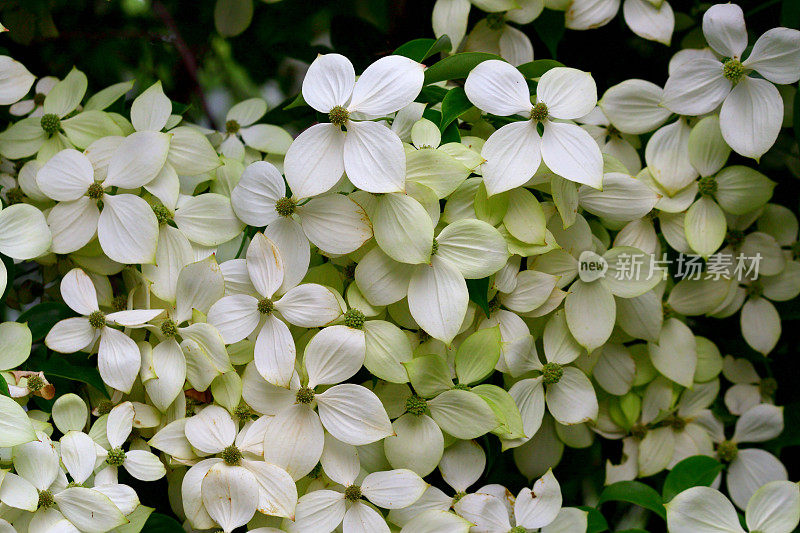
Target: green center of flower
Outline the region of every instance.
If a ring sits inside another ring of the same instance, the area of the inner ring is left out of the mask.
[[[756,299],[762,296],[763,292],[763,287],[759,282],[754,282],[748,285],[746,289],[746,293],[747,297],[752,299]]]
[[[301,387],[296,394],[296,402],[302,404],[309,404],[313,401],[315,394],[312,388],[306,387]]]
[[[16,187],[9,189],[6,193],[7,200],[9,205],[19,204],[23,202],[25,198],[25,194],[20,187]]]
[[[320,477],[323,471],[322,465],[318,462],[311,471],[306,475],[311,479],[316,479]]]
[[[349,111],[341,106],[335,106],[330,110],[329,115],[329,119],[331,123],[337,126],[344,126],[349,119]]]
[[[97,405],[96,410],[99,416],[107,414],[113,409],[114,405],[110,400],[103,400]]]
[[[416,416],[420,416],[424,414],[427,407],[427,401],[423,398],[418,395],[414,394],[406,400],[405,406],[406,412],[407,412]]]
[[[716,178],[712,176],[707,176],[701,178],[698,182],[698,189],[700,193],[705,196],[709,196],[713,195],[717,192],[718,186]]]
[[[127,306],[127,296],[123,295],[116,295],[112,300],[112,307],[114,311],[121,311],[126,310]]]
[[[723,76],[734,84],[740,81],[744,75],[744,68],[742,64],[739,60],[735,59],[728,59],[723,62]]]
[[[229,466],[237,466],[241,464],[242,454],[238,447],[232,444],[226,447],[221,453],[221,457],[225,463]]]
[[[251,419],[254,413],[251,407],[245,404],[240,404],[242,405],[237,406],[234,411],[234,415],[237,419],[246,421]]]
[[[109,451],[106,459],[106,463],[112,466],[120,466],[125,462],[126,455],[122,448],[118,447],[113,449]]]
[[[84,485],[75,481],[71,481],[67,484],[67,488],[84,487]]]
[[[30,392],[36,392],[40,390],[44,387],[45,383],[41,376],[37,375],[30,375],[27,380],[27,387]]]
[[[733,461],[737,457],[738,453],[738,448],[737,444],[728,440],[726,440],[719,443],[717,449],[717,454],[720,460],[724,462],[729,463]]]
[[[90,326],[95,329],[99,329],[103,328],[106,324],[105,319],[105,315],[100,311],[94,311],[89,315],[88,319]]]
[[[437,254],[439,249],[439,245],[438,240],[434,238],[432,241],[431,255],[435,255]]]
[[[636,424],[631,427],[630,431],[631,435],[635,440],[639,441],[643,440],[646,435],[647,429],[645,425],[640,424]]]
[[[270,315],[274,309],[274,304],[271,299],[267,298],[262,298],[257,304],[257,308],[259,312],[263,315]]]
[[[47,509],[51,507],[54,503],[54,497],[52,493],[48,490],[38,490],[38,498],[37,509]]]
[[[459,501],[465,496],[466,496],[466,492],[462,491],[456,493],[453,498],[453,505],[454,505]]]
[[[104,193],[104,189],[101,184],[97,183],[93,183],[88,187],[86,195],[91,199],[96,200],[100,200]]]
[[[173,337],[177,334],[178,330],[176,323],[170,319],[166,319],[162,324],[160,329],[162,333],[165,337]]]
[[[275,207],[276,211],[279,215],[283,217],[288,217],[295,213],[296,207],[296,203],[292,198],[284,197],[277,200]]]
[[[350,309],[345,313],[344,318],[344,325],[351,328],[358,329],[363,329],[365,321],[365,317],[364,313],[357,309]]]
[[[344,495],[345,495],[345,499],[351,502],[356,502],[361,498],[362,494],[360,486],[355,485],[351,485],[346,487]]]
[[[42,130],[49,135],[53,135],[61,130],[61,126],[60,119],[56,114],[49,113],[42,115],[40,123]]]
[[[471,389],[469,385],[463,383],[459,383],[454,385],[454,389],[457,390],[461,390],[468,391]]]
[[[733,247],[737,248],[743,243],[745,235],[742,230],[731,229],[726,232],[726,242]]]
[[[152,206],[153,213],[154,213],[158,222],[159,226],[165,225],[174,218],[173,217],[169,210],[162,204],[157,204]]]
[[[549,115],[548,109],[545,103],[539,102],[532,109],[530,113],[530,119],[537,122],[541,122],[545,120]]]
[[[238,133],[240,129],[240,124],[235,120],[228,120],[225,125],[226,131],[227,133],[232,134]]]
[[[488,27],[493,30],[500,30],[504,28],[505,22],[504,13],[502,12],[488,13],[486,17],[486,22]]]
[[[545,384],[550,385],[555,384],[559,382],[563,376],[563,369],[561,365],[553,362],[549,362],[543,365],[542,372],[543,380]]]
[[[778,388],[778,382],[773,378],[765,378],[761,380],[759,386],[760,392],[762,396],[770,397],[775,394]]]
[[[525,533],[527,532],[526,528],[525,528],[521,526],[516,526],[512,528],[511,528],[508,533]]]

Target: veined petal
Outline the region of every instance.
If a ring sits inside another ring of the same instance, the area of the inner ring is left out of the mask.
[[[259,500],[259,485],[254,475],[244,468],[239,466],[229,466],[223,463],[217,463],[209,469],[202,481],[202,494],[203,504],[208,513],[222,528],[225,533],[229,533],[238,527],[245,525],[254,516]]]
[[[69,487],[55,494],[54,498],[59,510],[67,519],[71,523],[81,531],[88,533],[103,533],[126,523],[127,519],[107,496],[98,491],[82,487]]]
[[[377,193],[399,192],[404,190],[405,180],[405,154],[402,143],[396,133],[380,123],[367,121],[358,122],[348,121],[346,126],[348,131],[344,141],[343,152],[344,168],[351,183],[360,189],[368,192]]]
[[[270,419],[266,426],[264,436],[264,460],[285,469],[296,481],[312,471],[319,461],[323,450],[324,440],[324,430],[319,417],[314,411],[302,404],[295,404],[289,406]]]
[[[144,481],[154,481],[160,479],[166,475],[166,470],[164,465],[158,457],[149,451],[143,450],[130,450],[126,452],[125,462],[123,466],[132,477]]]
[[[341,492],[325,489],[305,493],[298,501],[295,522],[299,530],[310,533],[325,533],[330,532],[340,525],[346,513],[345,498]]]
[[[275,308],[287,322],[296,326],[307,328],[326,326],[343,314],[342,306],[336,295],[330,288],[314,283],[305,283],[291,289],[279,300],[275,304]]]
[[[617,14],[620,4],[620,0],[582,0],[578,2],[571,2],[565,14],[565,24],[567,28],[575,30],[586,30],[601,27],[605,25]]]
[[[726,484],[731,499],[739,508],[745,508],[749,500],[758,489],[767,483],[774,481],[786,480],[788,475],[785,467],[775,456],[764,450],[756,448],[739,449],[736,458],[731,463],[728,468]]]
[[[94,171],[91,163],[87,157],[75,149],[68,149],[57,153],[44,164],[36,175],[36,183],[43,194],[54,200],[61,201],[67,201],[76,200],[86,194],[88,187],[94,183]]]
[[[748,527],[751,531],[788,532],[794,530],[800,521],[800,488],[798,484],[787,481],[774,481],[767,484],[757,490],[748,502],[746,509],[746,520]]]
[[[347,107],[349,111],[361,113],[371,116],[380,116],[394,112],[410,104],[417,96],[422,88],[424,77],[425,66],[404,56],[396,55],[390,55],[379,59],[367,67],[355,83],[350,103]]]
[[[284,281],[284,266],[280,251],[275,243],[262,233],[256,233],[249,244],[246,255],[246,264],[250,279],[257,291],[263,296],[268,298],[272,297]]]
[[[597,91],[595,82],[590,73],[567,67],[558,67],[551,69],[541,76],[537,89],[537,100],[547,105],[548,114],[559,119],[573,119],[581,117],[589,113],[595,106],[597,102]]]
[[[501,531],[509,531],[511,528],[508,511],[504,502],[498,498],[492,495],[481,493],[476,493],[463,496],[454,506],[454,510],[461,516],[474,523],[476,525],[471,530],[488,532]]]
[[[567,425],[583,423],[597,418],[598,412],[598,405],[596,395],[591,383],[582,371],[573,367],[564,367],[561,379],[556,383],[546,387],[545,397],[548,409],[553,416],[559,423]]]
[[[478,279],[492,275],[505,265],[509,255],[507,245],[501,234],[488,223],[475,219],[462,219],[448,225],[438,234],[437,241],[439,245],[437,255],[456,266],[466,279]]]
[[[203,409],[196,415],[188,418],[185,429],[186,436],[193,447],[204,453],[211,454],[218,453],[234,442],[236,435],[236,425],[228,412],[223,408],[216,405],[209,405]]]
[[[670,45],[675,23],[673,10],[668,2],[662,2],[659,7],[647,0],[625,0],[623,4],[623,13],[626,22],[633,32],[643,38],[659,42],[668,46]]]
[[[352,63],[345,57],[339,54],[325,54],[317,57],[312,63],[307,72],[302,85],[302,93],[305,101],[316,110],[322,113],[328,113],[333,107],[346,105],[351,95],[355,81],[355,73]]]
[[[264,235],[276,244],[280,252],[284,267],[284,279],[278,293],[283,293],[295,286],[304,278],[308,270],[310,258],[310,245],[299,223],[289,218],[280,218],[268,226],[264,231]]]
[[[723,103],[720,113],[720,125],[723,137],[732,149],[743,156],[759,159],[774,143],[780,130],[783,118],[783,102],[776,87],[769,81],[745,76],[734,88]]]
[[[345,514],[343,521],[343,528],[352,533],[390,533],[390,530],[382,514],[366,504],[359,501],[352,505]]]
[[[541,152],[543,160],[552,171],[571,181],[588,185],[598,189],[602,189],[603,167],[602,155],[597,144],[585,130],[573,124],[561,123],[546,121],[542,138]]]
[[[149,204],[141,198],[130,194],[121,194],[116,196],[104,195],[104,207],[99,217],[97,227],[98,239],[104,251],[109,258],[123,264],[145,264],[154,263],[158,237],[158,222]]]
[[[526,487],[521,490],[516,499],[514,507],[514,512],[516,523],[528,529],[532,529],[545,526],[553,522],[561,509],[562,499],[560,485],[550,469],[534,483],[532,490]]]
[[[391,423],[381,402],[374,393],[364,387],[353,384],[340,384],[332,387],[321,394],[316,395],[320,419],[326,430],[339,440],[355,446],[365,445],[379,440],[393,434]]]
[[[76,312],[82,315],[89,315],[93,312],[99,310],[96,291],[95,287],[91,279],[84,271],[79,268],[74,268],[67,273],[62,280],[60,286],[61,295],[67,305]]]
[[[343,325],[337,325],[325,328],[315,335],[308,343],[305,350],[304,361],[309,381],[308,386],[312,388],[320,384],[335,384],[346,380],[353,376],[362,367],[365,356],[365,336],[363,332]]]
[[[781,332],[781,323],[779,315],[773,304],[761,296],[761,298],[751,298],[746,301],[741,310],[740,321],[743,337],[752,348],[766,355],[773,350],[779,339]]]
[[[737,4],[717,4],[708,9],[703,17],[703,33],[712,49],[724,57],[740,58],[747,45],[747,36],[743,11]]]
[[[52,350],[61,353],[73,353],[82,350],[92,344],[96,337],[96,331],[89,323],[88,319],[84,317],[77,317],[63,320],[56,323],[47,335],[45,342],[46,346]]]
[[[387,509],[402,508],[409,506],[418,500],[429,486],[418,474],[406,469],[398,469],[382,472],[374,472],[366,476],[361,485],[361,489],[364,496],[377,506]]]
[[[171,113],[172,109],[172,105],[168,97],[164,94],[161,82],[158,81],[148,88],[133,101],[131,109],[131,122],[134,128],[138,131],[159,131],[164,128]]]
[[[289,148],[284,159],[284,168],[285,176],[294,196],[301,199],[316,196],[329,190],[340,180],[345,169],[343,155],[346,134],[338,127],[332,124],[325,123],[315,125],[302,132],[294,141]]]
[[[736,423],[734,434],[732,440],[736,442],[762,442],[770,440],[776,437],[782,432],[784,427],[783,418],[783,408],[768,404],[760,404],[753,407],[740,416]]]
[[[531,178],[539,167],[542,157],[541,150],[542,140],[537,131],[534,123],[530,121],[521,121],[508,124],[493,132],[482,148],[481,155],[486,161],[482,166],[483,179],[489,196],[521,186]],[[592,142],[599,153],[596,143]]]
[[[231,193],[231,201],[233,209],[239,219],[252,226],[261,227],[266,226],[279,217],[275,209],[275,204],[277,200],[285,196],[286,190],[283,179],[279,172],[272,164],[265,161],[257,161],[245,168],[238,183]]]
[[[715,489],[708,487],[699,486],[690,488],[680,493],[665,505],[667,510],[667,520],[670,530],[676,533],[745,533],[739,523],[735,509],[728,499]]]
[[[144,185],[153,180],[159,173],[166,162],[170,145],[170,135],[154,131],[136,132],[125,138],[113,154],[109,163],[107,176],[104,185],[108,187],[115,186],[125,189],[135,189]]]
[[[101,331],[98,353],[98,366],[100,374],[106,384],[123,392],[129,392],[139,372],[141,361],[139,349],[135,342],[122,332],[105,326]]]
[[[258,302],[254,297],[246,294],[234,294],[222,298],[212,305],[208,312],[208,323],[216,327],[226,344],[233,344],[249,336],[257,327],[261,318],[257,308]]]
[[[397,302],[407,295],[410,280],[415,270],[415,266],[403,263],[398,263],[385,254],[379,247],[375,247],[363,257],[356,266],[355,275],[357,285],[361,292],[372,305],[387,305]]]
[[[293,519],[297,502],[297,488],[291,476],[283,469],[275,465],[262,461],[243,461],[243,467],[252,473],[259,485],[259,500],[257,510],[262,513],[273,516],[285,517]]]
[[[334,194],[312,199],[297,210],[302,228],[309,240],[322,250],[331,254],[347,254],[356,250],[372,237],[372,229],[370,221],[363,208],[346,196]]]
[[[273,315],[268,315],[257,336],[254,352],[255,365],[261,375],[270,383],[283,387],[288,387],[293,373],[296,356],[296,350],[294,341],[286,324]]]
[[[379,198],[373,221],[376,241],[381,250],[394,259],[402,263],[413,264],[425,263],[429,260],[432,248],[434,228],[432,221],[422,205],[413,197],[403,194],[387,194]]]
[[[800,75],[793,66],[800,63],[800,30],[779,27],[768,30],[756,41],[750,54],[743,64],[745,68],[753,69],[770,81],[777,84],[789,84],[797,82]]]
[[[230,108],[225,117],[226,121],[234,120],[242,127],[251,125],[260,119],[267,111],[267,102],[261,98],[251,98],[236,104]]]
[[[464,88],[469,99],[475,106],[484,111],[495,115],[506,116],[517,114],[521,114],[527,117],[532,107],[529,90],[524,77],[515,67],[508,63],[498,60],[488,60],[479,64],[469,73]]]
[[[610,336],[615,322],[616,308],[614,297],[608,288],[599,281],[589,283],[578,280],[573,283],[565,302],[566,317],[569,329],[576,340],[590,352],[605,343]]]
[[[431,265],[419,265],[410,280],[408,291],[408,301],[410,312],[419,325],[429,334],[435,338],[449,344],[460,329],[467,311],[468,293],[464,278],[454,265],[445,259],[434,255],[431,259]]]
[[[700,115],[715,110],[730,92],[732,85],[730,81],[723,76],[723,66],[717,59],[699,57],[684,65],[669,77],[664,88],[663,105],[674,112],[685,115]]]
[[[78,250],[90,242],[96,233],[100,213],[95,201],[85,196],[75,201],[59,203],[51,209],[47,216],[47,221],[52,235],[51,252],[59,254],[67,254]]]

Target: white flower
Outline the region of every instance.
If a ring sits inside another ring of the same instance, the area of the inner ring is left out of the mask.
[[[36,77],[28,71],[26,67],[21,63],[8,56],[4,55],[0,57],[0,85],[0,105],[8,105],[15,104],[28,93]]]
[[[629,28],[636,34],[642,38],[659,42],[666,45],[670,44],[675,22],[674,13],[669,3],[665,0],[624,0],[622,5],[624,19]],[[619,12],[620,0],[575,0],[570,2],[565,14],[565,26],[570,29],[577,30],[586,30],[604,26]]]
[[[759,159],[773,144],[779,132],[783,118],[783,100],[773,84],[791,84],[800,79],[800,72],[794,67],[800,59],[800,31],[781,27],[769,30],[758,39],[746,61],[742,57],[748,41],[742,8],[735,4],[717,4],[708,9],[703,18],[703,33],[715,55],[708,53],[681,64],[672,71],[664,89],[664,105],[674,112],[685,115],[700,115],[711,112],[721,104],[720,123],[723,137],[733,150],[744,156]],[[751,77],[753,70],[766,79]]]
[[[136,343],[120,330],[112,328],[108,325],[128,327],[141,325],[163,313],[162,309],[150,310],[132,310],[115,312],[106,315],[99,310],[95,287],[88,275],[81,269],[75,268],[66,274],[61,283],[61,294],[66,304],[73,310],[84,316],[62,320],[54,325],[45,339],[45,344],[52,350],[62,353],[72,353],[92,348],[99,337],[99,344],[97,348],[99,372],[105,383],[114,388],[124,392],[129,392],[139,372],[141,359]]]
[[[284,282],[284,266],[278,246],[259,232],[253,238],[248,248],[245,263],[249,278],[257,295],[239,294],[225,296],[211,306],[208,313],[208,321],[219,330],[226,344],[236,343],[258,330],[255,343],[255,365],[268,382],[288,388],[293,374],[296,355],[294,341],[288,327],[284,321],[305,328],[326,326],[342,315],[342,306],[332,290],[317,284],[302,284],[291,288],[279,298],[273,298]]]
[[[680,493],[666,504],[669,531],[675,533],[745,533],[735,509],[728,499],[717,490],[707,487],[692,487]],[[754,533],[788,533],[794,530],[800,521],[800,489],[797,484],[786,481],[774,481],[764,485],[754,493],[747,503],[745,514],[745,521],[748,529]]]
[[[39,79],[35,85],[34,92],[34,98],[19,101],[9,107],[9,113],[16,116],[21,116],[28,115],[32,117],[39,117],[44,114],[43,107],[44,99],[56,84],[59,80],[55,77],[51,76],[47,76]]]
[[[531,104],[528,86],[522,74],[510,64],[497,60],[489,60],[481,63],[470,72],[465,85],[465,90],[470,101],[481,110],[500,116],[522,115],[526,120],[505,125],[492,134],[486,142],[481,153],[486,161],[482,168],[487,192],[490,196],[522,185],[532,177],[542,161],[555,173],[569,180],[601,188],[603,163],[599,147],[587,132],[574,124],[553,121],[576,119],[589,113],[597,103],[596,85],[590,74],[571,68],[557,67],[550,70],[541,77],[537,89],[537,104]],[[545,128],[542,137],[537,130],[539,124]]]
[[[40,210],[31,205],[25,204],[15,204],[0,210],[0,253],[13,259],[21,260],[32,259],[47,252],[51,244],[51,233],[43,214]],[[7,282],[7,271],[4,263],[0,260],[0,296],[4,293]]]
[[[274,125],[264,124],[254,124],[267,112],[267,104],[262,98],[252,98],[236,104],[230,108],[225,117],[225,131],[223,135],[223,140],[219,147],[220,154],[237,161],[245,160],[245,145],[249,148],[270,154],[284,155],[292,142],[292,138],[284,129]]]
[[[422,87],[424,66],[405,57],[394,55],[381,58],[367,68],[356,82],[352,63],[342,55],[326,54],[315,59],[304,78],[302,93],[305,101],[316,110],[329,115],[331,123],[314,125],[299,135],[288,149],[284,164],[287,181],[294,195],[301,198],[315,196],[330,190],[346,172],[349,180],[358,188],[375,193],[404,191],[405,159],[402,143],[395,133],[381,124],[368,119],[385,116],[406,106],[415,99]],[[368,120],[355,121],[355,114]]]

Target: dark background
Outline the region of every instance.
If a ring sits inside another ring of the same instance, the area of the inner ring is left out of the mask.
[[[357,71],[411,39],[431,36],[431,0],[286,0],[271,5],[254,0],[254,16],[249,28],[236,37],[224,39],[215,31],[212,0],[0,0],[0,19],[12,32],[0,36],[0,53],[11,55],[39,77],[50,74],[62,77],[75,65],[89,77],[89,94],[114,83],[131,78],[138,80],[137,92],[159,79],[172,100],[189,105],[187,118],[219,127],[225,112],[210,106],[211,94],[226,94],[233,102],[257,95],[265,80],[276,80],[289,102],[296,96],[303,71],[301,61],[307,63],[328,47],[309,44],[319,35],[328,33],[334,50],[351,58]],[[670,0],[674,10],[680,13],[671,48],[639,38],[626,27],[621,14],[603,28],[583,32],[563,30],[563,14],[547,10],[533,23],[522,28],[533,41],[535,59],[554,58],[567,65],[592,72],[600,92],[628,78],[642,78],[664,85],[669,58],[686,43],[698,43],[698,24],[709,3],[686,0]],[[723,320],[697,318],[689,321],[694,332],[712,339],[724,354],[749,357],[762,376],[774,376],[778,382],[777,403],[785,406],[786,432],[765,447],[780,456],[794,480],[800,479],[800,306],[796,301],[777,305],[784,321],[781,341],[768,360],[749,348],[740,336],[738,316]],[[584,451],[567,448],[555,474],[562,485],[566,505],[579,505],[585,479],[601,488],[606,457],[619,457],[619,443],[597,441]],[[751,45],[757,36],[774,26],[800,27],[800,0],[738,1],[745,11]],[[515,493],[528,482],[518,473],[510,451],[501,455],[496,437],[483,438],[489,460],[484,481],[502,483]],[[798,213],[798,182],[776,158],[765,157],[760,168],[778,183],[774,200]],[[141,484],[121,473],[121,480],[135,486],[143,503],[169,515],[165,482]],[[315,119],[307,107],[284,111],[276,104],[263,120],[301,129]],[[602,508],[609,519],[625,509],[607,505]],[[646,481],[658,489],[663,482],[664,473]],[[471,10],[470,27],[484,16],[476,9]],[[653,531],[663,530],[663,523],[653,518],[648,526]],[[732,157],[731,163],[746,162]]]

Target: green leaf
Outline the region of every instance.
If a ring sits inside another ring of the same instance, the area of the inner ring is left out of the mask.
[[[668,502],[679,493],[689,488],[696,486],[710,486],[724,466],[718,461],[711,457],[703,455],[697,455],[685,459],[676,464],[666,477],[662,491],[663,501]]]
[[[604,503],[610,501],[618,501],[631,503],[652,511],[657,514],[666,521],[666,513],[661,496],[653,488],[638,481],[621,481],[606,487],[601,494],[597,504],[598,507]]]
[[[470,389],[470,391],[478,395],[487,403],[494,413],[500,425],[491,431],[491,432],[506,439],[512,440],[524,437],[524,430],[520,412],[514,400],[506,390],[495,385],[487,384],[482,384]]]
[[[451,51],[452,46],[449,37],[444,35],[436,40],[428,38],[415,39],[404,44],[397,48],[393,53],[395,55],[401,55],[418,62],[422,62],[433,55],[438,53]]]
[[[540,59],[518,66],[517,69],[527,78],[538,78],[551,69],[564,66],[561,62],[551,59]]]
[[[160,513],[152,513],[146,521],[143,531],[150,533],[184,533],[184,529],[178,521],[171,517]]]
[[[444,131],[450,124],[463,114],[474,107],[467,97],[466,93],[462,87],[458,87],[448,91],[442,101],[442,118],[439,126],[440,131]]]
[[[438,86],[427,86],[422,89],[416,101],[431,104],[435,104],[441,102],[446,95],[448,90]]]
[[[45,360],[37,366],[37,369],[43,371],[46,376],[53,376],[84,383],[96,388],[98,391],[107,396],[106,388],[104,383],[95,364],[91,362],[86,358],[86,354],[79,353],[73,354],[63,354],[53,353]]]
[[[482,52],[466,52],[455,54],[445,58],[428,68],[425,72],[425,83],[426,85],[442,81],[462,78],[466,78],[470,71],[481,62],[492,59],[503,60],[500,56],[493,54]]]
[[[533,23],[533,26],[536,32],[547,47],[553,58],[557,58],[557,49],[565,31],[565,12],[545,9]]]
[[[578,508],[587,512],[588,513],[587,520],[588,520],[586,533],[600,533],[608,530],[609,528],[607,521],[602,514],[597,509],[586,506],[578,506]]]
[[[191,108],[191,104],[185,104],[172,101],[172,114],[177,115],[182,115]]]
[[[291,103],[281,109],[287,110],[298,107],[305,106],[308,104],[305,101],[301,92],[297,96]]]
[[[37,305],[23,313],[17,318],[16,322],[23,323],[27,323],[30,328],[33,342],[37,342],[42,340],[56,323],[63,319],[75,316],[75,312],[70,309],[67,305],[61,302],[45,302]]]
[[[456,122],[452,122],[449,126],[442,131],[441,144],[454,143],[461,143],[461,135]]]
[[[462,342],[457,351],[455,358],[455,370],[460,384],[470,384],[479,382],[492,373],[501,354],[501,341],[499,325],[491,328],[481,329],[470,335]]]
[[[9,290],[13,284],[16,269],[14,261],[10,258],[0,253],[0,259],[5,267],[7,280],[7,284],[4,289],[0,295],[0,302],[4,301],[7,294]]]
[[[5,379],[1,375],[0,377],[0,395],[10,397],[10,393],[8,388],[8,384]]]
[[[482,309],[488,318],[490,314],[488,303],[488,297],[489,277],[478,279],[467,279],[466,282],[470,300],[472,301]]]

